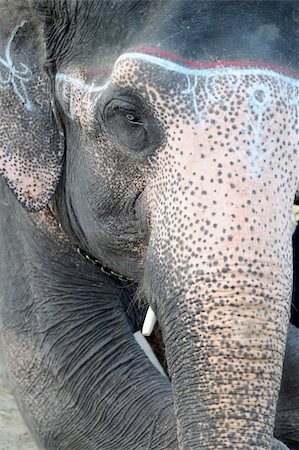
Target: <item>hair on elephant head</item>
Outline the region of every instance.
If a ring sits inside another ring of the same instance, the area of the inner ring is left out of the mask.
[[[291,209],[298,186],[299,86],[299,7],[297,1],[175,0],[30,0],[0,0],[2,15],[0,19],[0,173],[5,181],[0,187],[5,205],[0,223],[0,246],[8,264],[0,266],[2,339],[8,367],[21,410],[41,446],[48,449],[211,449],[284,448],[273,436],[276,407],[282,375],[292,292],[292,242]],[[144,315],[142,303],[149,307],[153,323],[157,317],[163,338],[170,382],[150,365],[134,340],[132,332],[140,328]],[[275,421],[281,440],[288,432],[286,422]],[[299,431],[285,442],[299,442]],[[295,420],[298,408],[293,406],[289,416]],[[37,410],[33,399],[43,399]],[[76,248],[88,258],[81,260]],[[59,411],[60,423],[52,411]]]

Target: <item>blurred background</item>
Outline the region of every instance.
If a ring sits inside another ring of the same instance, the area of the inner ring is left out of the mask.
[[[0,350],[0,450],[38,450],[32,439],[28,430],[19,412],[16,404],[10,391],[6,371],[4,367],[2,356]]]

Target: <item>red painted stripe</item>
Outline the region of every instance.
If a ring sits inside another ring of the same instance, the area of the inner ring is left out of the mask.
[[[172,53],[158,49],[152,48],[142,47],[140,48],[129,48],[126,52],[135,52],[149,54],[162,58],[167,59],[173,62],[180,62],[189,67],[194,68],[201,69],[223,67],[243,67],[262,68],[276,71],[293,78],[299,78],[299,73],[293,73],[276,64],[266,63],[259,61],[251,61],[247,60],[243,61],[233,61],[205,62],[193,61]]]

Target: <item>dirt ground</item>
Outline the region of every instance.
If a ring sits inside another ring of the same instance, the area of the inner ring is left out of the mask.
[[[12,395],[9,390],[9,386],[4,367],[0,359],[0,450],[38,450],[32,439],[28,430],[22,419]]]

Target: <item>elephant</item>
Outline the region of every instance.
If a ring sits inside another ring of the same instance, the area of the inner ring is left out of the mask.
[[[1,180],[0,249],[0,304],[1,342],[10,381],[19,408],[39,448],[49,450],[196,450],[299,449],[299,333],[296,324],[296,296],[293,302],[293,325],[290,321],[293,276],[291,211],[298,189],[299,77],[299,5],[297,0],[84,0],[0,0],[0,166]],[[145,322],[147,335],[159,326],[167,367],[167,377],[156,369],[135,338]]]

